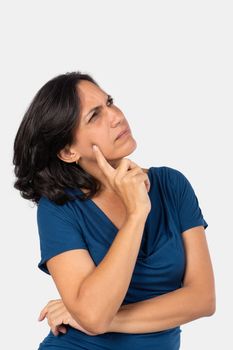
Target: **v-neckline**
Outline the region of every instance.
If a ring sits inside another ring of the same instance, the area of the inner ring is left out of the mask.
[[[118,231],[120,230],[111,220],[99,206],[90,198],[85,200],[87,204],[89,203],[93,209],[94,209],[96,213],[103,217],[105,219],[106,223],[110,224],[116,231]],[[147,174],[150,181],[150,188],[148,194],[149,195],[151,191],[151,187],[152,187],[150,174],[151,170],[154,167],[149,167],[148,170]],[[79,187],[78,189],[79,191],[84,194],[84,193]]]

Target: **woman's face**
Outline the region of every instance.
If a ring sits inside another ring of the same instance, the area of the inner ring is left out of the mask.
[[[133,152],[136,147],[136,142],[132,136],[131,131],[126,135],[116,140],[119,133],[125,129],[130,127],[122,111],[111,101],[111,97],[100,88],[93,83],[85,80],[81,80],[77,87],[79,93],[81,106],[79,123],[75,135],[75,144],[71,147],[76,154],[76,158],[72,161],[78,160],[80,165],[85,167],[85,164],[96,162],[96,158],[93,153],[92,146],[94,144],[98,145],[106,159],[114,164],[118,164],[119,160]],[[93,110],[97,105],[99,107]]]

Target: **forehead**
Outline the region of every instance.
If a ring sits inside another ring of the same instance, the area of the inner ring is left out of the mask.
[[[95,84],[91,82],[85,80],[81,80],[78,85],[78,91],[80,99],[81,107],[83,111],[87,111],[91,108],[102,101],[102,99],[105,99],[107,95],[106,92]]]

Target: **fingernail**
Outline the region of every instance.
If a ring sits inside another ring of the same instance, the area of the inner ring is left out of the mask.
[[[97,146],[95,145],[91,146],[93,147],[93,150],[97,150]]]

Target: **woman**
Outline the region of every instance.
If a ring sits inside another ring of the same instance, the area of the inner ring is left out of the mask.
[[[215,311],[215,293],[213,272],[204,230],[208,225],[203,216],[195,193],[189,181],[179,170],[165,166],[144,169],[126,157],[136,149],[136,143],[124,114],[113,102],[113,98],[104,91],[90,75],[76,72],[59,75],[47,82],[37,93],[26,112],[20,125],[14,142],[15,188],[19,190],[23,198],[33,201],[37,206],[37,221],[40,240],[41,258],[38,267],[53,278],[61,299],[51,301],[41,310],[40,320],[47,317],[51,330],[39,346],[39,350],[71,349],[148,349],[175,350],[180,348],[180,325],[198,318],[212,315]]]

